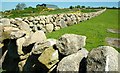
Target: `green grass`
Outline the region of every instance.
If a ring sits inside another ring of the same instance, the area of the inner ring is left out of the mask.
[[[114,38],[118,37],[118,34],[115,34],[108,32],[107,31],[108,28],[118,29],[118,10],[108,10],[102,14],[87,21],[82,22],[78,24],[64,28],[54,32],[46,34],[48,38],[55,38],[57,39],[62,35],[66,33],[69,33],[81,35],[85,35],[87,37],[86,44],[85,48],[90,51],[91,49],[96,48],[99,46],[107,46],[107,42],[106,44],[105,39],[106,37],[110,37]],[[116,48],[119,52],[120,52],[120,48]]]
[[[44,9],[40,8],[42,9],[34,8],[27,8],[24,10],[14,10],[10,12],[4,12],[2,15],[5,17],[9,18],[22,17],[35,16],[47,15],[54,14],[68,13],[72,13],[78,11],[80,10],[78,9],[68,9],[70,8],[62,9],[57,9],[53,10],[45,8]]]

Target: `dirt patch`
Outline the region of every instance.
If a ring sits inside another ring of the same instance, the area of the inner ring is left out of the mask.
[[[105,39],[108,44],[108,45],[118,48],[120,48],[120,39],[116,38],[108,38],[108,37]]]
[[[120,30],[118,29],[107,29],[107,31],[113,33],[117,33],[118,34],[119,33],[120,35]]]

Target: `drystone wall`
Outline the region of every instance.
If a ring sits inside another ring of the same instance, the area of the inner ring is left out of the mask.
[[[69,23],[71,26],[74,22],[77,23],[81,21],[86,20],[90,18],[98,15],[105,11],[106,10],[102,10],[95,13],[89,13],[83,14],[84,16],[77,14],[64,14],[56,15],[44,16],[36,17],[40,20],[32,20],[34,19],[32,16],[31,20],[28,18],[24,18],[8,19],[4,18],[0,20],[2,22],[0,26],[0,50],[1,54],[0,63],[0,68],[5,71],[7,72],[14,73],[51,73],[49,72],[56,73],[71,72],[84,73],[92,71],[93,72],[102,71],[100,72],[111,71],[118,72],[118,51],[116,51],[113,47],[107,46],[101,46],[88,52],[86,48],[84,48],[86,44],[86,41],[87,37],[82,35],[70,34],[66,34],[62,35],[59,39],[52,39],[46,38],[45,32],[51,32],[57,28],[57,27],[62,28],[67,27]],[[33,24],[37,29],[33,30]],[[37,28],[38,25],[43,27],[38,29],[38,26]],[[78,19],[75,19],[77,15],[78,15]],[[58,22],[62,23],[58,25],[57,22]],[[42,17],[44,20],[41,21]],[[64,20],[65,17],[69,17],[65,19]],[[50,23],[53,22],[57,24]],[[50,17],[49,19],[46,17]],[[68,22],[69,20],[70,18],[70,22]],[[51,27],[53,27],[52,31]],[[63,23],[66,22],[65,24]]]
[[[41,30],[45,32],[45,33],[50,32],[61,29],[62,28],[64,28],[68,26],[76,24],[83,21],[88,20],[94,17],[99,15],[105,11],[107,9],[102,9],[104,10],[100,10],[96,12],[84,13],[73,13],[59,14],[44,16],[28,17],[18,18],[12,19],[14,18],[9,19],[5,18],[0,19],[0,22],[3,22],[1,23],[0,24],[9,25],[9,24],[14,27],[17,27],[19,25],[27,26],[26,30],[29,26],[30,29],[29,30],[34,32],[38,30]]]

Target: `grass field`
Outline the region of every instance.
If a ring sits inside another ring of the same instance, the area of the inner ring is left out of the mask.
[[[118,29],[118,10],[108,10],[102,14],[87,21],[82,22],[78,24],[64,28],[60,30],[50,33],[47,34],[47,37],[50,38],[55,38],[57,39],[62,35],[66,33],[69,33],[81,35],[85,35],[87,37],[86,44],[85,48],[90,51],[90,50],[99,46],[105,45],[106,47],[107,45],[106,41],[105,43],[105,38],[108,37],[115,38],[119,37],[120,38],[118,34],[115,34],[108,32],[107,31],[108,28]],[[120,48],[116,48],[119,52],[120,52]]]

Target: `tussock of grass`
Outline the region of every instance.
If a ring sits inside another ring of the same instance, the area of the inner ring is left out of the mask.
[[[107,31],[108,28],[118,29],[118,10],[107,10],[107,11],[100,15],[87,21],[82,22],[78,24],[64,28],[60,30],[50,33],[47,34],[47,37],[50,38],[55,38],[57,39],[62,35],[66,33],[71,33],[80,35],[84,35],[87,36],[86,44],[85,48],[89,50],[90,52],[90,50],[99,46],[105,45],[106,47],[107,45],[106,41],[105,43],[105,38],[108,37],[117,38],[118,36],[118,34],[115,34],[108,32]],[[117,49],[120,53],[120,48],[118,48]]]

